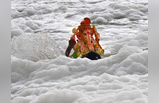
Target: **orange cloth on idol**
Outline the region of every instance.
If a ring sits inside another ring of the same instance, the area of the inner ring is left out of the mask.
[[[75,51],[76,49],[76,53],[77,51],[79,55],[78,54],[77,58],[80,54],[81,56],[84,55],[91,50],[92,51],[93,51],[99,54],[100,55],[104,53],[104,51],[101,47],[99,43],[100,38],[100,34],[98,32],[94,32],[97,31],[93,29],[95,28],[91,28],[90,24],[91,22],[89,18],[87,16],[85,19],[84,17],[84,21],[82,21],[80,26],[78,26],[78,28],[75,34],[71,36],[70,40],[71,39],[73,39],[77,42],[76,43],[73,48]]]

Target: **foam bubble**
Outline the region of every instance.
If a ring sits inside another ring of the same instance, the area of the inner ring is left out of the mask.
[[[22,31],[19,27],[19,29],[12,29],[11,32],[11,38],[13,38],[15,36],[19,36],[23,34],[23,29]]]
[[[101,17],[97,17],[92,23],[99,24],[103,24],[107,23],[107,20],[105,18]]]
[[[26,9],[26,13],[29,15],[34,15],[35,13],[35,9],[31,7]]]
[[[30,20],[25,23],[26,25],[27,26],[33,30],[39,29],[39,25],[33,21],[31,20]]]

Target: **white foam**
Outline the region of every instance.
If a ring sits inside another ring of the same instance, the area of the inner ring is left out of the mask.
[[[29,103],[45,103],[43,102],[52,103],[71,103],[80,98],[83,96],[83,93],[77,91],[63,90],[55,90],[51,92],[49,92],[39,96],[38,98],[31,102]]]
[[[107,23],[107,20],[105,18],[101,17],[97,17],[92,23],[99,24],[103,24]]]
[[[148,0],[125,0],[121,1],[111,0],[68,0],[62,1],[55,0],[47,1],[43,0],[37,1],[23,1],[17,2],[16,0],[12,0],[11,15],[11,36],[15,36],[11,40],[11,103],[148,103],[148,50],[145,49],[148,48]],[[90,17],[92,22],[96,27],[101,36],[100,43],[105,51],[105,55],[102,55],[102,59],[95,61],[90,60],[86,58],[77,58],[77,59],[66,57],[63,52],[65,51],[68,45],[68,41],[72,34],[72,28],[77,28],[84,17]],[[108,54],[116,54],[109,57],[105,57]],[[40,32],[37,34],[34,32]]]
[[[26,11],[28,15],[34,15],[35,13],[35,12],[34,8],[30,7],[29,9],[28,7]]]
[[[47,34],[33,34],[31,35],[22,35],[18,37],[12,39],[11,43],[12,47],[11,49],[12,51],[12,55],[13,55],[19,58],[26,59],[34,61],[37,61],[43,59],[48,59],[55,58],[61,54],[63,52],[58,46],[55,42],[53,38]]]
[[[39,25],[31,20],[30,20],[25,23],[26,25],[27,26],[33,30],[39,29]]]
[[[121,12],[114,12],[113,15],[114,20],[115,19],[119,19],[127,17],[125,16],[127,15]]]
[[[18,29],[12,29],[11,32],[11,38],[13,38],[15,36],[19,36],[23,34],[23,32],[20,28]]]

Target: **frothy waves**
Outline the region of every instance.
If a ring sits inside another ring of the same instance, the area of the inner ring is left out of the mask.
[[[148,103],[148,29],[148,0],[123,0],[122,2],[115,0],[65,0],[65,2],[58,0],[41,0],[23,1],[11,0],[11,54],[11,103]],[[67,48],[69,39],[72,34],[71,32],[72,28],[77,27],[84,17],[90,17],[93,25],[94,23],[101,37],[100,44],[105,49],[105,53],[100,60],[93,61],[86,58],[79,58],[75,59],[64,56],[64,52]],[[109,57],[104,56],[108,54],[116,54]]]

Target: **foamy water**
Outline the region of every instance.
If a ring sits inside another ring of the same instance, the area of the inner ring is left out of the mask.
[[[148,48],[148,0],[73,0],[58,1],[56,0],[25,0],[21,1],[11,0],[11,78],[11,103],[148,103],[148,50],[145,48]],[[96,27],[101,37],[100,43],[105,51],[105,54],[116,54],[109,57],[102,56],[102,59],[94,61],[84,58],[79,58],[75,59],[66,57],[64,53],[68,45],[68,41],[72,34],[72,28],[77,27],[83,19],[85,17],[90,17],[92,22]]]

